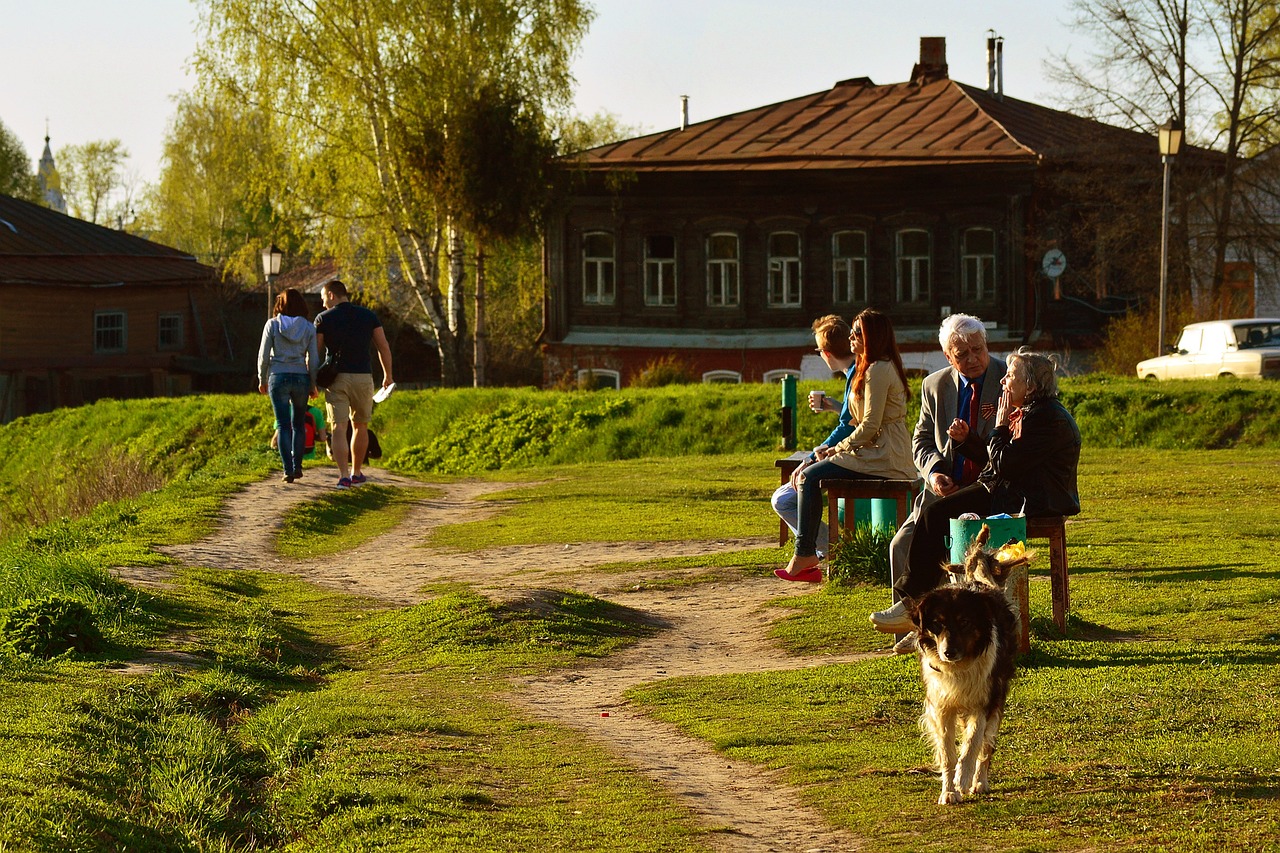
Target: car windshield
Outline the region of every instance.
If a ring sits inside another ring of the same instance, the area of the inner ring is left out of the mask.
[[[1280,346],[1280,323],[1260,323],[1258,324],[1243,324],[1232,327],[1238,347],[1242,349],[1271,346]]]

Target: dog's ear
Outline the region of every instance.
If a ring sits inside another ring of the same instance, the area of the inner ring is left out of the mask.
[[[920,622],[920,600],[903,595],[900,599],[904,606],[906,615],[918,629]]]
[[[989,540],[991,531],[989,525],[984,523],[978,534],[975,538],[974,543],[980,547],[985,547]]]
[[[962,583],[966,578],[968,571],[965,564],[945,563],[942,566],[943,571],[950,576],[950,582],[954,584]]]

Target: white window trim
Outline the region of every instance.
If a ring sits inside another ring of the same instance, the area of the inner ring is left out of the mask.
[[[122,310],[104,310],[94,312],[94,329],[93,350],[95,354],[115,354],[127,352],[128,347],[128,321],[127,312]],[[99,319],[107,317],[116,317],[120,317],[120,334],[121,344],[119,348],[103,348],[99,346]]]
[[[716,370],[707,371],[702,374],[702,383],[707,384],[715,383],[734,384],[741,384],[742,380],[742,374],[738,371],[720,369]]]
[[[798,255],[792,256],[772,255],[772,245],[776,236],[787,235],[794,236],[798,245],[803,249],[799,233],[791,231],[770,232],[766,239],[766,248],[770,253],[767,260],[767,303],[769,307],[799,307],[803,301],[803,292],[802,285],[803,277],[802,258]],[[774,288],[774,275],[776,269],[781,280],[781,285],[779,289]],[[794,282],[791,274],[794,269]]]
[[[644,304],[648,307],[675,307],[677,303],[677,292],[675,246],[675,236],[664,234],[656,234],[645,237],[644,280]],[[672,258],[660,257],[650,257],[649,252],[649,239],[653,236],[671,236],[673,244],[673,254]]]
[[[578,369],[576,376],[579,384],[589,377],[599,380],[601,378],[611,379],[615,390],[620,388],[620,371],[609,369]]]
[[[763,383],[780,383],[784,377],[789,376],[800,379],[800,371],[793,369],[775,369],[764,373],[762,379]]]
[[[740,271],[741,243],[739,235],[733,232],[715,232],[707,236],[706,250],[707,260],[707,303],[709,307],[724,308],[731,308],[740,306],[741,280]],[[734,241],[734,255],[733,259],[723,258],[712,258],[710,252],[710,243],[714,238],[731,237]],[[732,292],[723,292],[718,302],[714,296],[713,281],[713,271],[718,267],[722,286],[731,271],[732,275]]]
[[[966,228],[961,236],[961,271],[962,275],[961,294],[963,298],[978,301],[992,299],[995,295],[995,243],[996,235],[994,229],[982,227]],[[966,252],[969,234],[980,231],[991,234],[992,253]],[[982,277],[981,272],[983,259],[989,260],[991,273],[989,282]],[[971,281],[969,264],[971,260],[976,262],[976,268],[979,272],[979,279],[976,283]]]
[[[915,228],[905,228],[897,231],[895,237],[895,262],[897,282],[897,297],[899,302],[927,302],[931,297],[932,259],[933,250],[931,233],[927,229]],[[903,236],[913,233],[923,233],[928,241],[928,255],[905,255],[902,250]],[[910,262],[910,282],[903,281],[902,261]],[[921,283],[921,261],[927,267],[928,273],[927,280]]]
[[[833,302],[841,304],[862,304],[868,301],[869,282],[868,267],[868,256],[865,251],[869,244],[869,237],[866,231],[861,229],[845,229],[832,234],[832,248],[833,270],[832,293]],[[838,240],[843,234],[861,234],[863,239],[864,255],[837,255]],[[840,293],[842,284],[848,287],[848,299],[842,299]],[[860,270],[860,276],[855,274],[855,270]]]
[[[616,279],[617,269],[616,259],[617,241],[613,232],[596,230],[583,233],[581,245],[582,272],[583,278],[583,301],[585,305],[613,305],[616,299],[617,283]],[[608,236],[614,251],[608,256],[588,256],[587,251],[587,239],[595,236]],[[604,271],[607,262],[609,272],[608,281],[605,280]],[[589,273],[594,271],[594,282]],[[605,294],[606,283],[609,290]]]

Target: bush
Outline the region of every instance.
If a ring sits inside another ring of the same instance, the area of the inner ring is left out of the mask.
[[[673,354],[650,361],[631,382],[632,387],[652,388],[678,384],[688,384],[693,382],[692,369],[690,365]]]
[[[3,624],[2,633],[6,646],[17,652],[47,659],[72,650],[82,654],[98,651],[103,646],[103,639],[92,613],[84,602],[56,595],[34,600],[25,600],[9,611]]]
[[[888,585],[890,580],[889,547],[894,534],[893,529],[867,524],[860,524],[840,529],[840,538],[828,556],[828,582],[846,586],[868,583]]]
[[[1106,326],[1102,343],[1094,357],[1094,368],[1100,372],[1126,377],[1134,377],[1138,361],[1157,356],[1159,304],[1150,304],[1143,308],[1113,319]],[[1183,325],[1209,318],[1198,314],[1188,300],[1183,299],[1168,306],[1166,321],[1166,344],[1176,344]]]

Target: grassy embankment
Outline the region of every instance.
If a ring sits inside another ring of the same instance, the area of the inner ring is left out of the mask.
[[[263,574],[186,570],[164,591],[133,590],[108,576],[109,566],[161,562],[153,546],[202,536],[228,493],[271,469],[261,399],[222,397],[92,406],[0,427],[8,448],[0,500],[9,537],[0,553],[0,609],[52,590],[86,600],[99,616],[109,646],[87,659],[41,662],[8,655],[0,666],[0,842],[12,850],[323,848],[653,850],[699,849],[699,829],[667,797],[567,731],[521,717],[494,699],[508,674],[555,668],[578,656],[603,656],[645,629],[622,608],[571,594],[550,615],[495,608],[458,585],[414,608],[390,609]],[[877,838],[884,849],[952,849],[960,840],[995,849],[1266,849],[1280,828],[1277,688],[1280,639],[1272,489],[1280,454],[1274,386],[1228,383],[1149,386],[1114,381],[1072,381],[1064,393],[1087,437],[1081,478],[1086,510],[1070,530],[1073,606],[1070,641],[1053,637],[1044,571],[1033,575],[1033,621],[1039,635],[1015,686],[992,798],[939,815],[925,750],[913,726],[920,697],[913,659],[885,659],[795,673],[668,681],[635,692],[633,699],[732,755],[777,767],[836,823]],[[698,388],[633,394],[553,395],[519,391],[401,393],[380,409],[376,420],[392,463],[408,470],[451,458],[457,471],[534,464],[494,474],[515,484],[501,498],[523,498],[493,523],[443,528],[434,541],[470,549],[505,543],[750,536],[774,529],[764,497],[772,481],[776,388]],[[863,620],[885,591],[866,587],[787,600],[795,613],[778,627],[778,642],[797,650],[881,648]],[[356,490],[299,513],[285,532],[291,548],[342,550],[398,504],[391,490]],[[718,558],[707,574],[768,573],[785,552],[766,549]],[[149,676],[121,674],[107,667],[153,649],[184,654]],[[826,433],[817,416],[801,415],[802,447]]]

